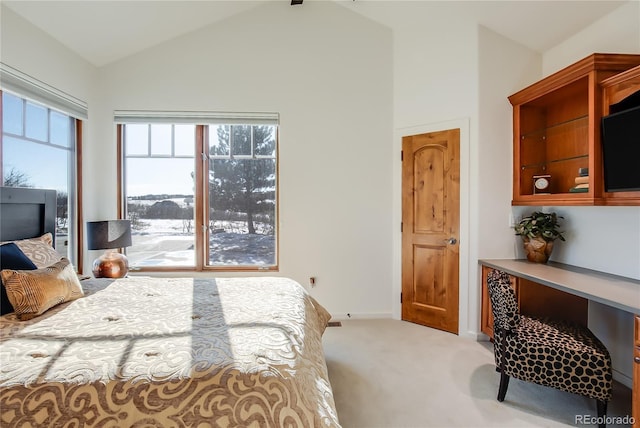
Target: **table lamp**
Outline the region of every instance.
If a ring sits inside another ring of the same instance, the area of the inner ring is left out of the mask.
[[[104,221],[87,222],[88,250],[106,250],[104,254],[94,260],[92,269],[93,275],[97,278],[121,278],[127,275],[128,269],[128,261],[125,255],[117,251],[117,249],[131,246],[131,227],[130,220],[110,220]]]

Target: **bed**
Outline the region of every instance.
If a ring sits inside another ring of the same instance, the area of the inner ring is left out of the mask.
[[[185,426],[302,427],[339,427],[322,346],[322,335],[331,315],[292,279],[273,277],[230,278],[157,278],[134,276],[120,279],[91,279],[80,281],[82,294],[23,321],[20,310],[0,316],[0,426],[22,426],[181,427]],[[7,199],[2,188],[2,242],[38,237],[47,233],[46,202],[38,209],[37,230],[29,229],[28,235],[5,235],[5,209],[19,210],[28,198],[23,194]],[[32,271],[2,271],[4,286],[13,287],[9,274],[33,275],[50,268],[39,268]],[[39,201],[43,198],[34,191],[31,195]]]

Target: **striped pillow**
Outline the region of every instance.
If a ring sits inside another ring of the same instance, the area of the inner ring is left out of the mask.
[[[64,258],[48,267],[34,270],[17,270],[5,269],[0,272],[9,299],[19,320],[28,320],[40,315],[56,305],[73,300],[83,296],[83,291],[73,266],[68,259]]]

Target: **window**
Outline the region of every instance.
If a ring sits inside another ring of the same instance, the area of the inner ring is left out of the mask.
[[[119,125],[123,167],[121,185],[124,215],[132,222],[132,246],[126,249],[131,269],[146,270],[273,270],[277,269],[277,123],[238,123],[242,119],[235,118],[225,123],[194,124],[181,117],[179,123],[160,123],[156,120],[145,123],[139,120]]]
[[[139,124],[128,124],[123,126],[124,158],[124,192],[126,203],[126,217],[131,220],[132,230],[132,246],[126,249],[131,268],[170,266],[196,266],[194,229],[195,215],[194,205],[195,191],[195,125]]]
[[[79,163],[76,155],[80,143],[77,131],[80,127],[80,121],[69,115],[3,90],[2,95],[2,162],[0,166],[4,186],[13,187],[28,187],[52,189],[57,191],[56,239],[55,248],[61,255],[70,259],[75,266],[79,266],[79,226],[81,222],[76,207],[79,206],[76,178],[79,172]]]
[[[209,214],[210,248],[208,260],[211,265],[226,265],[231,264],[268,266],[276,264],[275,256],[276,202],[276,126],[263,125],[259,126],[241,125],[210,125],[208,131],[208,187],[209,199],[208,210]]]

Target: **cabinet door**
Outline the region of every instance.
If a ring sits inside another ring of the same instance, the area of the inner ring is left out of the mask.
[[[490,299],[488,293],[487,282],[487,278],[488,274],[492,268],[482,265],[482,280],[481,282],[482,286],[482,290],[481,325],[481,331],[492,339],[493,337],[493,318],[491,308]]]
[[[487,278],[489,273],[493,268],[482,265],[482,297],[481,320],[481,331],[492,339],[493,339],[493,318],[490,299],[488,291]],[[516,293],[516,297],[518,294],[518,290],[517,286],[518,282],[518,278],[510,275],[510,282]]]

